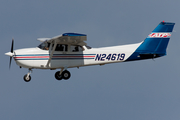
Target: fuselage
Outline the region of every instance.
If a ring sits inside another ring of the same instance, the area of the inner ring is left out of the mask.
[[[43,50],[37,47],[35,48],[30,48],[15,50],[14,52],[14,56],[13,56],[15,60],[18,65],[25,68],[40,69],[47,69],[66,68],[79,67],[93,65],[102,65],[110,63],[123,62],[127,60],[134,52],[139,46],[142,43],[136,43],[138,44],[123,45],[119,46],[107,47],[97,48],[87,49],[87,47],[86,46],[82,46],[83,48],[83,50],[74,52],[73,51],[68,49],[67,51],[54,51],[51,61],[48,66],[47,63],[50,57],[51,51],[52,50]]]

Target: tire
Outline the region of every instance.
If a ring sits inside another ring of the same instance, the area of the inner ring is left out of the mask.
[[[70,72],[66,70],[62,72],[63,79],[68,80],[71,76]]]
[[[61,75],[63,74],[59,75],[60,73],[58,70],[55,74],[55,78],[58,80],[62,80],[63,76]]]
[[[31,77],[30,74],[28,78],[28,75],[26,75],[28,74],[24,75],[24,81],[27,82],[31,81]]]

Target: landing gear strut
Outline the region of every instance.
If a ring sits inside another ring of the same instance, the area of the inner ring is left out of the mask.
[[[30,68],[29,71],[25,76],[24,74],[24,80],[25,82],[29,82],[31,80],[31,76],[29,75],[33,72],[32,71]]]
[[[62,68],[61,71],[57,71],[55,74],[55,78],[58,80],[62,80],[63,79],[68,80],[69,79],[71,75],[69,71],[65,70],[64,72]]]

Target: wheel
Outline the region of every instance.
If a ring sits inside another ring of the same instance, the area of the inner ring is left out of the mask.
[[[66,70],[62,72],[63,79],[68,80],[71,76],[70,72]]]
[[[31,76],[29,75],[28,77],[27,73],[25,76],[24,74],[24,80],[25,82],[29,82],[31,80]]]
[[[58,80],[62,80],[63,76],[62,78],[62,73],[61,76],[59,71],[58,70],[55,74],[55,78]]]

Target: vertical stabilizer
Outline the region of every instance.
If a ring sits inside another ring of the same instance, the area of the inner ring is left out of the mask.
[[[162,22],[153,30],[151,34],[148,35],[148,36],[136,50],[128,59],[129,60],[145,59],[152,58],[160,57],[166,55],[166,49],[168,45],[170,38],[172,34],[173,28],[175,24],[175,23],[164,22],[164,21]]]

